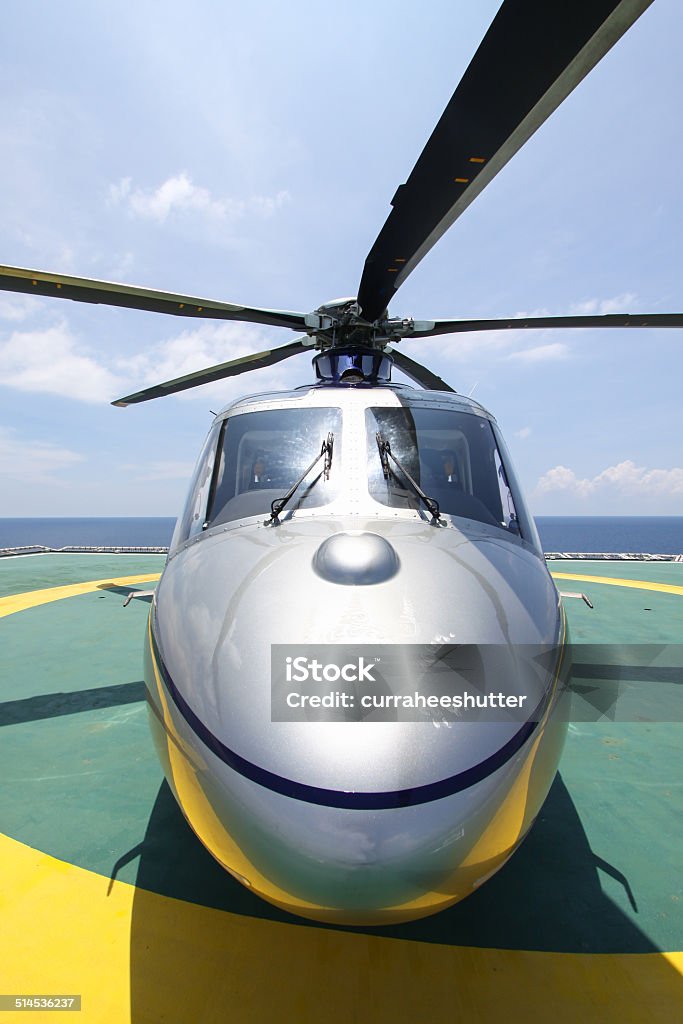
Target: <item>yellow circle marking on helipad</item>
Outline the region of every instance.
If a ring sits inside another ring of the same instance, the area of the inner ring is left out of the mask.
[[[162,1020],[174,1024],[195,1020],[261,1022],[276,1021],[317,1024],[323,1006],[328,1024],[365,1020],[383,1024],[400,1021],[476,1021],[480,1024],[540,1024],[551,1016],[555,1024],[575,1024],[576,1020],[605,1024],[636,1024],[653,1011],[658,1020],[673,1020],[680,1005],[682,953],[564,953],[456,946],[298,926],[245,916],[169,898],[119,881],[110,886],[107,879],[0,835],[0,855],[8,870],[0,887],[3,898],[3,928],[0,937],[3,988],[10,992],[82,994],[81,1022],[104,1024]]]
[[[637,589],[683,595],[683,586],[677,585],[660,583],[652,581],[631,580],[609,577],[557,572],[552,572],[553,579],[561,579],[602,584]]]
[[[42,589],[0,598],[0,618],[33,607],[109,587],[122,586],[134,586],[141,583],[158,581],[160,573],[145,574],[97,580]],[[683,595],[683,586],[649,581],[627,580],[608,577],[569,573],[552,572],[553,578],[593,583]]]
[[[102,876],[59,860],[5,836],[0,836],[0,859],[5,869],[0,889],[4,928],[0,941],[4,986],[18,992],[67,992],[83,994],[82,1021],[98,1022],[163,1019],[180,1023],[194,1018],[200,1005],[212,1019],[220,1020],[228,1003],[248,1010],[249,1019],[268,1021],[283,1016],[302,1024],[318,1020],[319,1006],[325,1005],[331,1024],[351,1020],[361,1008],[374,1020],[421,1019],[427,1006],[436,1020],[470,1017],[482,1022],[499,1022],[503,1005],[511,1021],[541,1021],[551,1005],[556,1024],[574,1024],[575,1019],[620,1023],[642,1019],[643,1006],[654,1005],[670,1020],[680,1002],[683,953],[605,954],[558,953],[451,946],[301,927],[233,914],[159,895],[116,881],[111,888]],[[161,574],[155,573],[67,585],[0,598],[0,616],[101,589],[156,581]],[[558,573],[554,577],[682,594],[683,587],[647,582]],[[534,991],[535,1005],[529,1006],[528,991]]]
[[[110,587],[123,586],[134,586],[140,583],[156,581],[160,578],[160,573],[147,574],[98,580],[60,586],[7,596],[0,599],[0,618],[32,607]]]

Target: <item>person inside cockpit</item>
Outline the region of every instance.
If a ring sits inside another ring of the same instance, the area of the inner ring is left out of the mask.
[[[450,450],[445,450],[440,452],[443,474],[441,478],[441,483],[461,488],[455,453]]]
[[[266,453],[262,450],[257,452],[254,460],[252,466],[249,489],[267,488],[272,486],[272,482],[268,470]]]

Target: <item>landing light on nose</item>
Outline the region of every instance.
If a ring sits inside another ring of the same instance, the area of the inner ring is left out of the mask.
[[[389,541],[379,535],[369,532],[354,531],[338,533],[326,539],[317,550],[313,559],[313,568],[320,577],[332,583],[351,585],[369,585],[381,583],[395,576],[399,569],[399,561],[397,553]]]

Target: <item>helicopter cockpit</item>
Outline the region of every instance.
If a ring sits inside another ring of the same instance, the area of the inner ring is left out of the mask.
[[[521,531],[515,502],[491,423],[488,419],[465,412],[421,406],[407,408],[402,406],[392,408],[370,407],[365,411],[368,446],[368,483],[371,496],[382,504],[395,508],[415,507],[415,493],[406,486],[406,475],[391,467],[389,474],[377,458],[377,436],[385,438],[401,464],[431,499],[438,501],[439,512],[505,528],[514,534]]]
[[[320,439],[334,433],[337,455],[341,445],[341,409],[312,407],[264,409],[235,415],[216,421],[208,436],[198,461],[185,510],[178,524],[172,547],[206,529],[254,516],[270,513],[272,501],[283,495],[301,476],[320,447]],[[288,507],[292,509],[312,508],[329,503],[339,492],[339,474],[324,481],[325,487],[320,486],[323,469],[319,466],[306,476]]]
[[[532,521],[524,505],[493,423],[474,402],[468,405],[461,397],[437,405],[384,393],[384,397],[355,390],[346,392],[339,408],[322,405],[320,391],[312,404],[285,402],[280,407],[258,402],[228,410],[216,420],[200,456],[187,503],[173,539],[173,551],[186,540],[213,528],[271,515],[272,506],[300,481],[285,510],[294,517],[324,508],[334,514],[405,515],[425,515],[419,489],[438,505],[441,525],[450,516],[496,528],[537,545]],[[311,465],[328,434],[334,441],[328,462]],[[392,459],[388,461],[378,446],[380,437],[390,448]]]

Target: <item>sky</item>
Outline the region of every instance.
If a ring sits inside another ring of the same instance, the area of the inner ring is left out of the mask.
[[[129,0],[107,5],[80,0],[34,5],[8,0],[3,6],[0,72],[0,263],[117,281],[249,305],[308,311],[331,299],[356,293],[364,260],[390,209],[390,198],[407,176],[499,6],[496,0],[426,0],[419,4],[263,0],[258,4]],[[418,319],[683,311],[681,64],[682,5],[676,0],[657,0],[484,191],[407,279],[389,312]],[[240,324],[185,320],[149,313],[0,293],[0,516],[178,515],[190,473],[214,411],[242,394],[295,386],[313,379],[308,355],[241,377],[123,410],[108,402],[152,383],[294,339],[290,331]],[[535,515],[618,515],[683,514],[682,330],[481,332],[403,344],[403,349],[494,413],[502,429],[531,509]]]

